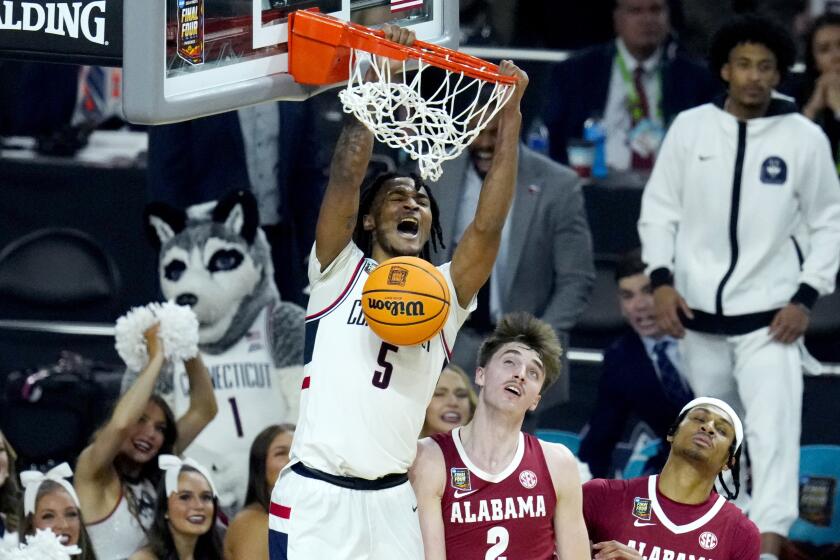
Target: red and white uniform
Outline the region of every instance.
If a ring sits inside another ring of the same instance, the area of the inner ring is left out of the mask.
[[[713,491],[706,502],[692,505],[677,503],[663,496],[657,489],[657,475],[627,480],[613,480],[595,479],[583,485],[583,512],[590,539],[595,543],[614,540],[634,548],[647,560],[756,560],[760,553],[760,537],[757,527],[735,506]]]
[[[431,436],[443,452],[448,480],[441,500],[447,558],[461,560],[507,559],[512,560],[550,560],[555,558],[555,537],[553,523],[556,501],[556,494],[540,442],[532,435],[520,433],[518,447],[510,464],[501,472],[495,475],[484,472],[471,462],[460,441],[460,428],[455,428],[451,433]]]

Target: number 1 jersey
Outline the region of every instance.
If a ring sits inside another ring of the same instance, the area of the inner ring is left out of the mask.
[[[460,308],[447,263],[437,268],[446,280],[452,298],[449,315],[442,331],[426,343],[414,346],[395,346],[384,342],[368,327],[361,306],[362,289],[369,273],[377,264],[351,242],[322,273],[313,248],[310,258],[309,273],[311,293],[307,310],[303,382],[298,423],[291,452],[291,460],[334,475],[374,479],[393,473],[405,473],[414,460],[417,441],[425,416],[425,412],[442,369],[448,360],[457,332],[474,306],[474,299],[469,309]]]

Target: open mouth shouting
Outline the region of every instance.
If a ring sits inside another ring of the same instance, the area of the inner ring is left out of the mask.
[[[411,239],[416,238],[419,233],[419,221],[413,217],[406,217],[401,219],[397,225],[397,230],[400,236]]]
[[[462,422],[462,416],[460,412],[454,411],[446,411],[440,417],[442,421],[449,424],[460,425]]]
[[[153,445],[145,439],[138,439],[140,438],[132,440],[133,447],[138,451],[145,454],[150,453],[153,449]]]

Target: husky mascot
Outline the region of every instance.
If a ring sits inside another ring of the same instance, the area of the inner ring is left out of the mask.
[[[250,191],[234,191],[218,201],[191,206],[185,211],[160,203],[152,203],[146,208],[144,219],[147,233],[159,252],[159,274],[162,292],[166,299],[192,308],[199,322],[199,350],[213,382],[219,412],[184,453],[212,469],[221,505],[231,514],[243,506],[247,484],[249,449],[256,435],[269,425],[296,421],[303,373],[304,311],[297,305],[280,301],[274,282],[270,247],[259,225],[257,204]],[[176,416],[180,417],[189,407],[189,385],[183,366],[179,365],[162,375],[157,389],[170,404]],[[127,375],[122,387],[127,388],[136,376]]]

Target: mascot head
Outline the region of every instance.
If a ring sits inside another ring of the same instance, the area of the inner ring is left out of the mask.
[[[144,222],[148,236],[159,251],[159,275],[162,292],[167,300],[192,307],[199,321],[199,341],[205,351],[222,351],[241,338],[264,306],[279,298],[274,284],[270,248],[259,225],[257,204],[251,192],[239,190],[231,193],[218,201],[191,206],[185,211],[160,203],[152,203],[145,209]]]

